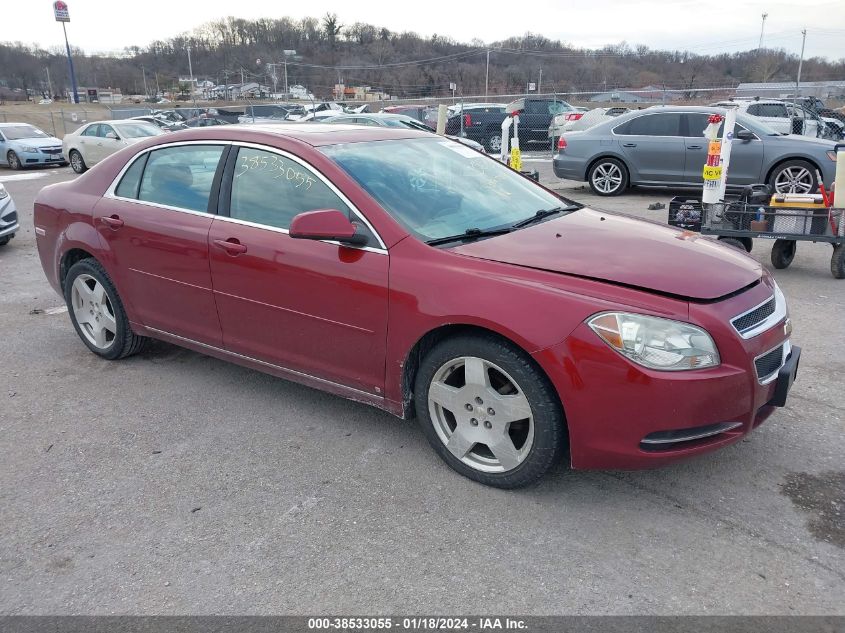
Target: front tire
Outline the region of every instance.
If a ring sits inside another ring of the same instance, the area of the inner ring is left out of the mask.
[[[71,320],[81,340],[93,352],[106,360],[114,360],[126,357],[139,352],[149,340],[132,332],[126,313],[116,289],[108,275],[99,262],[91,257],[78,262],[71,267],[64,282],[64,294]]]
[[[564,416],[557,394],[548,379],[526,354],[510,343],[492,335],[462,335],[440,341],[422,360],[415,382],[415,404],[417,417],[429,442],[441,458],[458,473],[486,485],[508,489],[525,486],[539,480],[559,458],[566,444]]]
[[[601,196],[614,196],[619,195],[625,191],[628,185],[628,181],[629,177],[627,168],[620,160],[613,158],[604,158],[595,162],[590,168],[588,174],[588,180],[590,187],[595,194]]]
[[[76,173],[81,174],[85,172],[88,169],[80,152],[76,150],[71,150],[69,154],[70,164],[72,168]]]
[[[776,193],[792,193],[805,194],[814,193],[817,189],[816,168],[808,162],[803,160],[791,160],[778,165],[772,173],[769,182],[772,191]]]
[[[7,154],[7,162],[11,170],[18,170],[22,169],[22,164],[18,156],[14,151],[10,150]]]
[[[745,253],[749,252],[744,242],[738,238],[728,237],[719,237],[718,240],[719,243],[735,248],[744,252]]]

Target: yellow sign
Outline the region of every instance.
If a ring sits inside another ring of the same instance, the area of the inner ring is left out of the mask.
[[[713,141],[709,143],[708,154],[712,155],[716,155],[720,154],[721,150],[721,141]]]
[[[521,153],[519,149],[515,147],[511,149],[510,160],[510,167],[517,171],[521,171]]]
[[[703,171],[703,180],[720,180],[722,173],[722,166],[704,166]]]

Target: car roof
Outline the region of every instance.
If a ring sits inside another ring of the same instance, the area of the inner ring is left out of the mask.
[[[290,122],[286,123],[260,123],[244,125],[239,124],[223,126],[213,126],[175,132],[167,135],[168,142],[174,142],[179,138],[194,140],[247,140],[260,143],[261,137],[289,138],[316,147],[346,143],[350,143],[418,138],[430,138],[431,134],[423,131],[406,128],[376,127],[337,123],[303,123]]]
[[[24,122],[0,122],[0,126],[27,126],[38,127],[35,125],[30,123]]]

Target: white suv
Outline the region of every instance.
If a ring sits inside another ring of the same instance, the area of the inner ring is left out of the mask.
[[[747,100],[721,101],[710,105],[728,108],[735,107],[738,111],[760,119],[779,132],[787,134],[797,134],[815,138],[819,137],[824,138],[828,136],[828,129],[827,122],[800,106],[793,106],[792,103],[774,99],[766,100],[761,99]]]

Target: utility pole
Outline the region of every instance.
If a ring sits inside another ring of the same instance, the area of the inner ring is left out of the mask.
[[[765,26],[765,22],[768,16],[768,13],[763,13],[762,16],[762,21],[760,37],[758,46],[758,50],[762,49],[763,41],[764,30]]]
[[[191,90],[193,95],[194,81],[192,67],[191,52],[191,48],[188,44],[187,50],[189,69],[189,73],[191,85]]]
[[[485,101],[488,101],[489,74],[490,49],[488,49],[486,53],[486,63],[485,86]]]
[[[49,71],[49,67],[45,67],[46,74],[47,78],[48,88],[49,93],[48,98],[52,100],[54,95]]]
[[[802,70],[803,58],[805,47],[807,30],[805,28],[802,32],[802,45],[797,74],[796,83],[796,96],[798,96],[800,88],[799,89],[801,74]]]
[[[146,97],[149,97],[149,91],[148,91],[146,78],[145,69],[143,65],[141,66],[143,79],[144,89],[144,93]]]
[[[285,96],[285,100],[289,99],[288,98],[288,84],[287,61],[287,54],[284,54],[284,74]]]
[[[540,67],[539,70],[539,74],[537,88],[537,94],[541,94],[542,74],[542,67]]]

